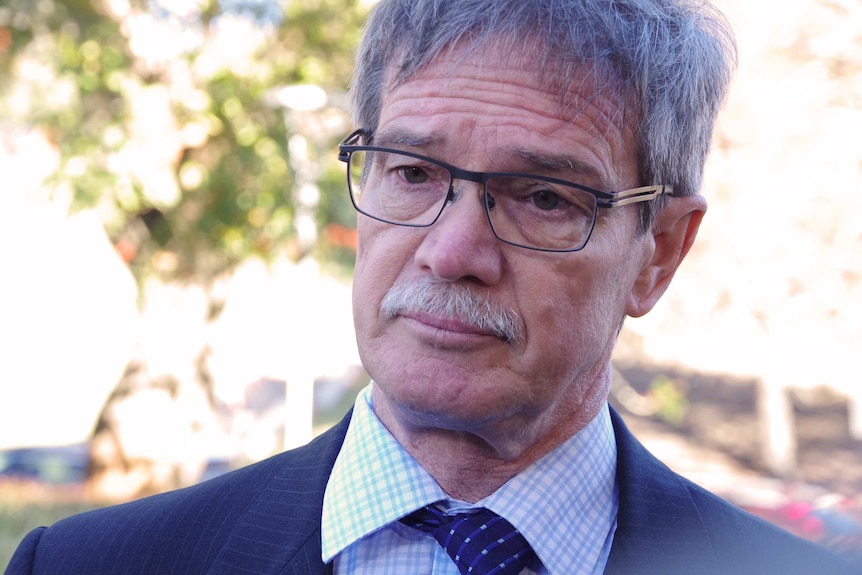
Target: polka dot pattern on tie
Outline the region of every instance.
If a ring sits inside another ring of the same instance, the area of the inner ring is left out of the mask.
[[[503,518],[487,509],[481,509],[474,513],[461,513],[449,516],[434,506],[427,506],[401,519],[404,524],[431,534],[446,551],[458,567],[462,575],[518,575],[535,555],[528,543],[515,527]]]

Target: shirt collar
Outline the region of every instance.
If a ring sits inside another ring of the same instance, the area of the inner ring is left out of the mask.
[[[356,399],[352,416],[344,442],[335,463],[325,491],[322,518],[322,559],[327,562],[349,545],[421,507],[448,497],[437,483],[411,455],[407,453],[377,418],[371,407],[371,384],[359,393]]]
[[[606,404],[592,422],[544,457],[514,477],[499,489],[477,505],[486,507],[503,516],[523,534],[550,573],[561,574],[603,572],[615,532],[618,507],[618,494],[616,486],[616,445],[608,408]]]
[[[486,507],[503,516],[524,535],[550,573],[583,573],[586,565],[602,564],[607,557],[615,528],[618,505],[615,483],[616,449],[609,411],[606,405],[594,420],[574,436],[512,479],[490,496],[470,507]],[[448,500],[454,510],[464,510],[464,502],[452,502],[436,482],[385,428],[373,412],[370,385],[358,395],[348,430],[325,491],[322,520],[322,558],[326,563],[350,545],[421,507],[442,500]]]

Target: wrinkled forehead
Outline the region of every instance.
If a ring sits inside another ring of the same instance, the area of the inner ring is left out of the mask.
[[[387,67],[383,89],[384,94],[415,77],[431,66],[448,66],[463,72],[465,68],[492,67],[496,69],[504,68],[533,74],[536,86],[550,95],[559,103],[561,116],[574,123],[587,108],[601,101],[605,114],[606,128],[630,126],[639,117],[636,98],[626,90],[618,72],[610,62],[589,62],[577,59],[559,47],[534,35],[501,34],[480,41],[468,36],[434,51],[428,51],[412,57],[415,52],[404,44],[396,50],[391,64]]]

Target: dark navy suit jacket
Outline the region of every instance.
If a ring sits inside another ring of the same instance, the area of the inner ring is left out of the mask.
[[[75,516],[31,532],[22,542],[7,568],[6,575],[43,574],[119,575],[202,574],[310,575],[331,573],[331,567],[321,562],[321,514],[324,489],[347,429],[349,415],[340,424],[305,446],[195,486]],[[849,575],[857,572],[820,549],[745,513],[668,470],[632,436],[616,413],[612,413],[618,446],[618,482],[620,493],[618,523],[606,575]]]

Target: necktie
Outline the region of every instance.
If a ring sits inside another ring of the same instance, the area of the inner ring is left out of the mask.
[[[528,543],[512,524],[493,512],[484,508],[470,514],[462,513],[450,516],[433,506],[427,506],[401,519],[402,523],[432,534],[456,564],[462,575],[517,575],[535,555]]]

